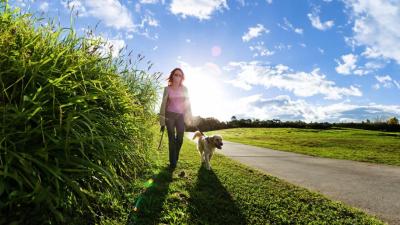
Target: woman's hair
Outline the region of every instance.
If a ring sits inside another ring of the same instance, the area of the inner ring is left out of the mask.
[[[171,72],[168,78],[167,77],[168,82],[168,86],[171,86],[173,81],[173,78],[175,71],[179,70],[182,74],[183,75],[181,81],[179,85],[181,86],[184,79],[184,74],[182,69],[180,68],[174,68]]]

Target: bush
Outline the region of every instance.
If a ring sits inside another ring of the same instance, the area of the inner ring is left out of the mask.
[[[399,124],[399,120],[395,117],[393,117],[391,118],[386,122],[390,125],[398,125]]]
[[[0,120],[0,216],[0,223],[45,224],[97,223],[101,218],[117,216],[128,208],[124,196],[138,175],[150,168],[153,162],[152,157],[156,145],[152,138],[156,131],[157,117],[153,109],[157,97],[156,92],[158,85],[156,75],[133,69],[121,57],[116,59],[109,54],[105,56],[96,51],[103,43],[97,40],[77,36],[73,29],[65,29],[55,26],[52,22],[41,26],[33,15],[20,13],[16,10],[11,10],[4,1],[0,6]],[[116,209],[113,201],[121,202],[120,207]]]

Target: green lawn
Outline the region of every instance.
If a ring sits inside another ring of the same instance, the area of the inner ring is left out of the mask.
[[[328,130],[310,129],[284,128],[234,128],[208,132],[207,135],[217,134],[221,134],[224,140],[236,142],[278,150],[294,152],[315,156],[331,158],[352,160],[400,166],[400,133],[362,130],[358,129],[341,129],[337,128]]]
[[[200,159],[194,144],[185,137],[177,169],[171,173],[166,167],[168,161],[167,150],[167,144],[165,137],[163,148],[159,156],[161,164],[153,177],[154,183],[148,182],[141,196],[136,196],[136,203],[131,206],[137,205],[137,212],[133,209],[127,224],[224,224],[228,225],[235,224],[383,224],[383,223],[357,209],[351,208],[339,202],[332,201],[321,195],[293,185],[284,181],[238,163],[228,158],[218,154],[212,159],[213,171],[208,171],[200,166]],[[184,176],[178,176],[182,171],[186,172]]]

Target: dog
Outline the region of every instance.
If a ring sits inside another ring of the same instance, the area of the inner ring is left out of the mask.
[[[201,163],[205,163],[206,168],[210,171],[211,167],[210,162],[216,147],[218,149],[222,149],[223,144],[221,135],[214,135],[210,137],[207,137],[203,135],[200,131],[196,131],[192,139],[194,140],[198,137],[197,146],[197,150],[199,151],[201,158]]]

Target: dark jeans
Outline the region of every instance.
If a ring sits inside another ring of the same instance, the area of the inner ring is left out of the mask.
[[[183,143],[183,137],[185,128],[184,121],[184,116],[183,114],[167,111],[166,112],[166,119],[165,124],[166,124],[169,142],[169,156],[170,166],[175,167],[176,167],[179,158],[179,154],[181,147]],[[176,137],[175,134],[175,127],[176,129]]]

